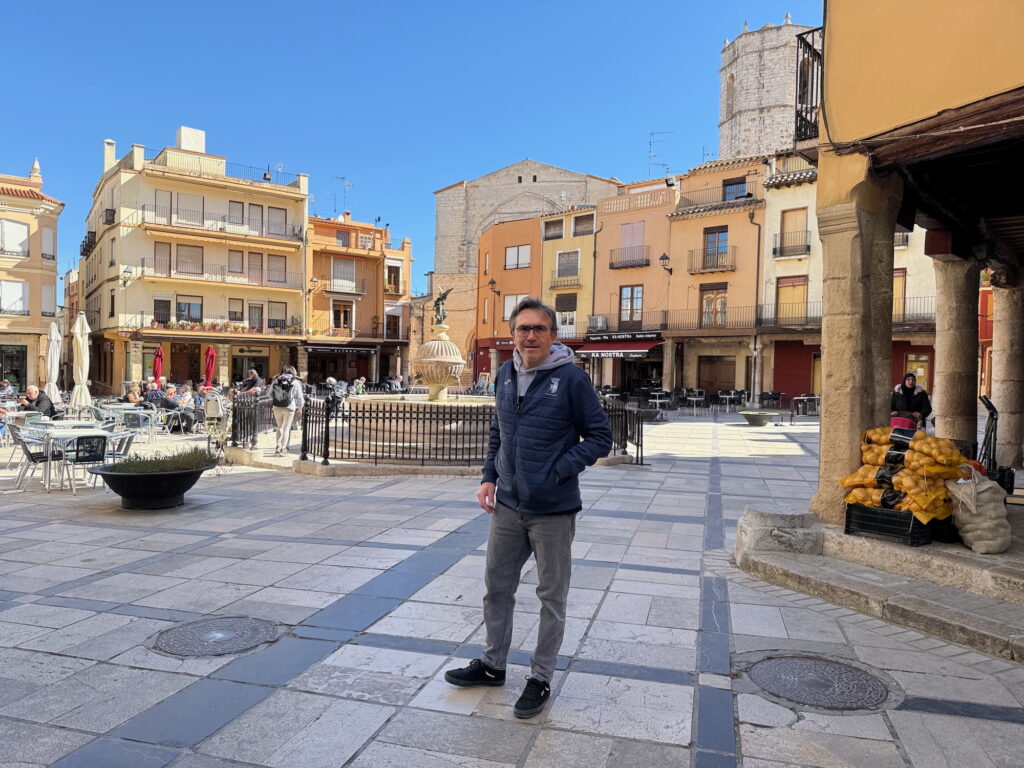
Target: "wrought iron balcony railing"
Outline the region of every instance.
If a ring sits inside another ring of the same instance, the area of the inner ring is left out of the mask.
[[[736,267],[736,246],[722,248],[708,249],[691,249],[688,254],[688,274],[695,274],[724,271],[734,271]]]
[[[773,248],[772,253],[775,258],[788,258],[804,256],[809,254],[811,249],[810,242],[811,233],[807,230],[776,233],[773,237]]]
[[[645,267],[650,265],[650,245],[640,245],[621,248],[610,249],[609,269],[621,269],[639,267]]]

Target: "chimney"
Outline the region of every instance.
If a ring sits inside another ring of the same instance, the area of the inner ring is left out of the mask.
[[[205,131],[184,126],[180,126],[176,132],[176,148],[201,153],[206,153],[205,144]]]
[[[105,173],[116,164],[116,145],[115,141],[111,139],[104,140],[103,159],[103,169]]]
[[[347,210],[346,209],[343,213],[343,218],[342,220],[347,223],[350,223],[352,219],[351,218],[351,211]]]

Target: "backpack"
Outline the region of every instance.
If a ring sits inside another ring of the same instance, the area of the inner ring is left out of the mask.
[[[274,380],[271,389],[271,398],[273,407],[290,407],[292,402],[291,390],[291,386],[293,379],[289,376],[280,376]]]

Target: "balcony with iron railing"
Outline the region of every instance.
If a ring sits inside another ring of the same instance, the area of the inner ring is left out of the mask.
[[[731,247],[708,249],[691,249],[688,253],[688,274],[694,274],[727,271],[734,271],[736,267],[736,245]]]
[[[671,216],[699,213],[715,212],[730,209],[758,201],[763,200],[763,187],[758,177],[748,177],[741,183],[722,184],[702,189],[684,191],[680,193],[679,201]]]
[[[639,246],[630,246],[622,248],[616,248],[610,249],[609,269],[622,269],[638,267],[646,267],[650,265],[650,245],[641,245]]]
[[[0,306],[0,315],[23,316],[28,316],[30,313],[28,309],[23,306],[15,306]]]
[[[783,232],[773,234],[773,243],[772,254],[774,258],[797,258],[809,255],[811,248],[811,232],[807,230]]]
[[[265,238],[289,241],[298,248],[304,238],[304,226],[299,223],[278,222],[259,217],[233,217],[226,213],[213,210],[191,210],[178,207],[145,204],[129,215],[122,223],[127,226],[173,227],[196,231],[222,233],[228,235]]]
[[[219,178],[246,183],[292,187],[298,186],[298,176],[278,169],[256,167],[226,161],[224,158],[182,151],[170,147],[157,151],[146,151],[143,169],[151,171],[177,173],[193,176]]]
[[[389,327],[385,324],[361,324],[358,328],[344,327],[337,327],[330,321],[319,321],[313,323],[310,328],[310,336],[337,339],[354,339],[407,341],[409,337],[409,329],[407,324],[400,328]]]
[[[253,319],[234,319],[224,316],[206,316],[198,320],[181,319],[176,315],[169,313],[140,312],[125,316],[122,327],[141,332],[168,332],[208,336],[212,335],[267,336],[303,336],[302,326],[288,324],[286,320],[263,319],[256,323]]]
[[[133,276],[137,278],[174,279],[244,286],[298,290],[302,288],[303,278],[301,273],[284,271],[263,266],[259,267],[248,266],[239,271],[232,271],[228,265],[181,258],[162,259],[152,256],[144,256],[139,261],[139,266],[132,268]]]
[[[551,273],[549,284],[549,290],[574,288],[578,288],[582,286],[581,278],[578,273],[570,275],[569,274],[561,275],[556,270]]]
[[[309,245],[316,249],[348,253],[353,255],[366,256],[370,255],[379,258],[382,249],[398,250],[385,243],[378,237],[357,237],[354,233],[347,243],[338,241],[336,237],[314,233],[309,235]]]
[[[796,35],[797,45],[796,80],[795,137],[797,142],[817,139],[819,135],[818,112],[822,102],[823,64],[823,27],[818,27]]]
[[[899,232],[899,231],[894,234],[894,248],[908,248],[910,232]]]
[[[588,316],[586,333],[605,333],[645,331],[756,330],[770,332],[794,332],[811,329],[815,332],[822,326],[822,301],[809,302],[777,303],[735,307],[720,304],[704,309],[653,310]],[[896,298],[893,303],[892,325],[897,329],[926,331],[935,327],[935,297]]]
[[[352,295],[365,295],[368,291],[368,282],[366,278],[346,279],[338,279],[329,278],[318,281],[324,292],[330,293]]]

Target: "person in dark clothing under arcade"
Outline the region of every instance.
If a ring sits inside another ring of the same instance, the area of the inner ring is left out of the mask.
[[[900,383],[895,386],[891,394],[890,403],[891,416],[902,416],[913,419],[920,426],[932,411],[930,400],[927,392],[917,383],[915,373],[907,372]]]

